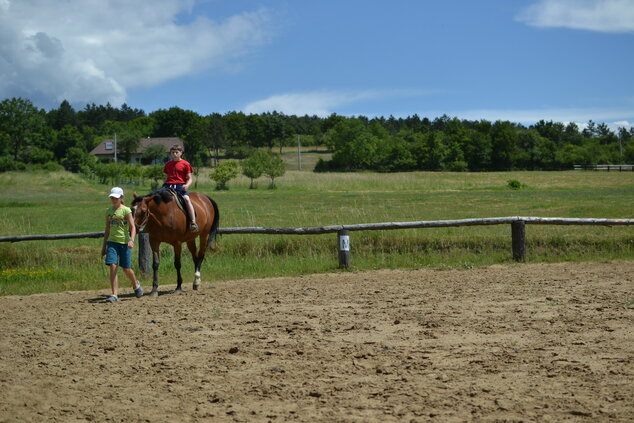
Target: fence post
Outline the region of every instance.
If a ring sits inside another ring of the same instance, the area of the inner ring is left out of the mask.
[[[349,231],[344,229],[338,231],[338,246],[339,268],[348,268],[350,265],[350,248]]]
[[[521,262],[525,261],[526,250],[525,245],[525,221],[519,220],[511,223],[512,231],[512,243],[513,257],[516,261]]]
[[[142,273],[145,274],[149,273],[150,268],[150,264],[151,250],[149,243],[149,234],[144,232],[139,232],[138,235],[139,246],[138,251],[138,258],[139,268]]]

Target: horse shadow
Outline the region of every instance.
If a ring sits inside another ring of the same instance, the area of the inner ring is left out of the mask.
[[[110,296],[110,294],[101,294],[95,297],[87,299],[87,303],[107,303],[107,300]],[[122,294],[118,295],[119,301],[123,301],[136,300],[141,299],[136,297],[134,293],[129,293],[127,294]],[[175,290],[169,290],[159,290],[158,293],[159,296],[173,294]],[[146,293],[143,297],[149,297],[149,294]]]

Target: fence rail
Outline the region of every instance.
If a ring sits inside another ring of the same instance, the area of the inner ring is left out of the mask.
[[[634,165],[630,164],[611,165],[605,164],[600,164],[596,165],[574,165],[574,170],[585,170],[606,171],[634,171]]]
[[[469,219],[429,221],[394,222],[324,226],[318,227],[296,228],[237,227],[233,228],[219,228],[218,233],[227,235],[234,234],[304,235],[316,235],[332,233],[338,233],[338,243],[339,265],[343,267],[350,267],[350,249],[349,232],[354,231],[383,230],[475,226],[511,224],[513,258],[518,261],[524,261],[526,253],[525,246],[525,224],[560,225],[584,225],[607,226],[634,225],[634,219],[579,218],[538,217],[510,216],[510,217],[477,218]],[[43,235],[31,235],[0,237],[0,242],[14,242],[44,240],[55,240],[85,238],[102,238],[105,232],[90,232],[86,233]],[[143,244],[148,242],[146,236],[140,236],[140,253],[149,254],[149,247]],[[147,257],[139,262],[148,262]],[[141,268],[146,273],[147,269]]]

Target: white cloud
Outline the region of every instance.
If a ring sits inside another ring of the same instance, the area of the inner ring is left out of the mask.
[[[624,128],[629,129],[633,127],[634,127],[634,123],[632,123],[626,120],[621,120],[623,121],[608,122],[606,123],[610,129],[616,133],[618,133],[618,129],[620,128]]]
[[[333,92],[308,92],[304,93],[290,93],[274,95],[267,98],[249,103],[244,108],[245,113],[250,114],[255,114],[276,111],[291,115],[309,115],[326,116],[332,113],[333,108],[334,109],[351,101],[348,97],[342,94]]]
[[[163,0],[67,0],[62,2],[43,0],[0,0],[0,98],[19,96],[28,98],[41,107],[56,106],[64,99],[76,104],[94,103],[118,105],[125,101],[127,89],[142,86],[153,86],[175,78],[191,75],[238,58],[267,40],[267,11],[261,10],[232,16],[221,22],[215,22],[204,16],[189,16],[195,1]],[[194,19],[185,24],[178,24],[176,19],[184,14]]]
[[[342,107],[357,103],[400,97],[410,97],[428,94],[431,91],[413,90],[365,90],[367,91],[349,92],[325,91],[297,92],[274,95],[267,98],[249,103],[242,109],[247,113],[255,114],[276,111],[291,115],[315,115],[323,117],[335,113],[339,113]]]
[[[536,3],[526,8],[517,16],[517,20],[532,26],[543,27],[559,27],[604,32],[634,32],[634,1],[630,0],[538,0]]]
[[[559,122],[564,123],[573,122],[577,123],[580,127],[585,127],[588,121],[592,120],[597,123],[604,122],[613,130],[623,127],[629,128],[632,127],[630,120],[634,119],[634,108],[614,109],[608,109],[556,108],[554,109],[526,109],[522,110],[502,109],[498,110],[492,109],[485,109],[458,111],[446,114],[451,116],[455,116],[460,119],[475,120],[479,120],[483,119],[491,121],[501,120],[530,125],[535,123],[541,120]]]
[[[630,0],[538,0],[536,3],[526,8],[517,16],[518,20],[537,27],[560,27],[605,32],[634,32],[634,1]]]
[[[344,92],[326,91],[300,92],[275,95],[248,104],[242,110],[248,114],[256,114],[275,111],[290,115],[314,115],[325,117],[333,113],[348,115],[363,115],[368,117],[387,116],[391,114],[397,117],[407,117],[396,113],[341,113],[344,108],[353,108],[355,104],[365,104],[372,101],[423,95],[431,93],[426,91],[406,90],[369,90],[358,92]],[[513,109],[482,109],[443,111],[417,111],[418,116],[434,119],[444,114],[461,119],[472,120],[488,120],[493,122],[499,120],[531,125],[541,120],[565,123],[574,122],[582,128],[591,120],[597,123],[605,122],[614,132],[620,127],[629,128],[633,126],[634,116],[634,107],[626,107],[613,109],[573,108]]]

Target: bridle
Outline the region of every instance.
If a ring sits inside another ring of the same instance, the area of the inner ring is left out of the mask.
[[[146,209],[144,213],[143,218],[141,223],[136,225],[138,230],[143,230],[143,229],[146,225],[150,217],[151,213],[150,209],[149,208],[146,203]],[[137,210],[136,210],[139,205],[135,205],[134,208],[135,224],[136,222],[136,218]]]

